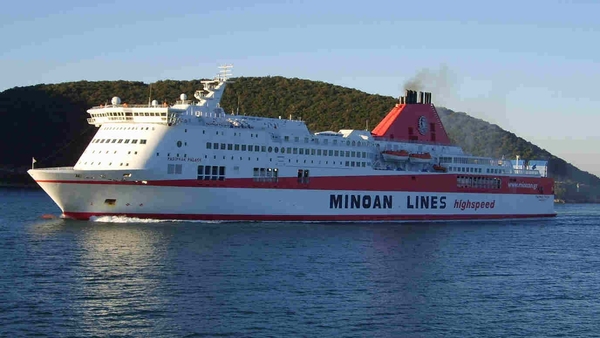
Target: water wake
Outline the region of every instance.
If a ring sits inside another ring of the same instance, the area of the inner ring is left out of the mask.
[[[123,216],[93,216],[88,220],[92,222],[103,223],[124,223],[122,224],[131,223],[168,223],[172,222],[201,223],[214,224],[219,223],[223,223],[223,221],[216,221],[194,220],[188,220],[166,219],[157,219],[143,218]]]

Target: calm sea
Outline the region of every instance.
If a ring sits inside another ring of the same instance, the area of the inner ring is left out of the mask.
[[[545,220],[468,222],[341,224],[159,222],[104,218],[88,222],[57,219],[41,219],[40,215],[61,213],[41,190],[1,189],[0,194],[0,336],[83,337],[87,336],[180,337],[230,336],[259,337],[329,336],[342,337],[557,337],[599,336],[600,328],[600,205],[556,205],[557,218]]]

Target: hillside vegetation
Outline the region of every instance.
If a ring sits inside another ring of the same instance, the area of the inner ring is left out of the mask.
[[[186,81],[169,81],[154,82],[151,86],[141,82],[121,81],[90,82],[86,81],[13,88],[0,93],[0,113],[5,122],[0,125],[0,181],[21,183],[32,182],[23,172],[31,165],[32,155],[38,160],[37,166],[64,166],[73,165],[95,133],[96,128],[87,124],[87,109],[93,106],[106,103],[114,96],[120,96],[123,102],[136,103],[148,102],[151,90],[151,98],[163,102],[173,103],[181,93],[193,94],[195,90],[202,87],[200,80]],[[322,82],[280,77],[252,77],[248,78],[237,78],[227,87],[221,104],[226,111],[263,116],[287,118],[291,115],[304,120],[311,131],[349,129],[365,129],[367,122],[371,130],[397,102],[396,98],[371,94]],[[549,173],[557,182],[556,191],[557,197],[569,201],[599,201],[600,191],[600,178],[579,169],[559,158],[521,138],[494,125],[466,114],[441,107],[436,107],[452,141],[474,155],[513,158],[517,155],[524,159],[549,159]]]

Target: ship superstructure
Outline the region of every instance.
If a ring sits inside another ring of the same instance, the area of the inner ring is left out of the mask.
[[[184,93],[173,106],[154,101],[147,105],[129,105],[114,97],[109,104],[89,109],[89,123],[98,127],[98,131],[73,168],[30,169],[31,175],[53,199],[68,217],[86,219],[92,216],[113,215],[170,219],[229,220],[340,221],[457,219],[553,216],[553,180],[547,177],[543,163],[537,167],[523,166],[515,168],[510,161],[468,155],[451,143],[428,93],[408,91],[373,131],[348,129],[310,133],[304,121],[288,118],[269,118],[226,113],[219,104],[230,76],[230,66],[224,66],[214,80],[202,81],[204,88],[194,94],[195,100],[189,100]]]

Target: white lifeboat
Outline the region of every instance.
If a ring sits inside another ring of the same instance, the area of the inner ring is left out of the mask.
[[[382,151],[382,155],[385,161],[394,162],[403,162],[408,160],[409,158],[409,152],[405,150],[394,151],[390,150]]]
[[[427,163],[431,162],[432,158],[430,153],[411,153],[409,156],[410,162],[415,163]]]

